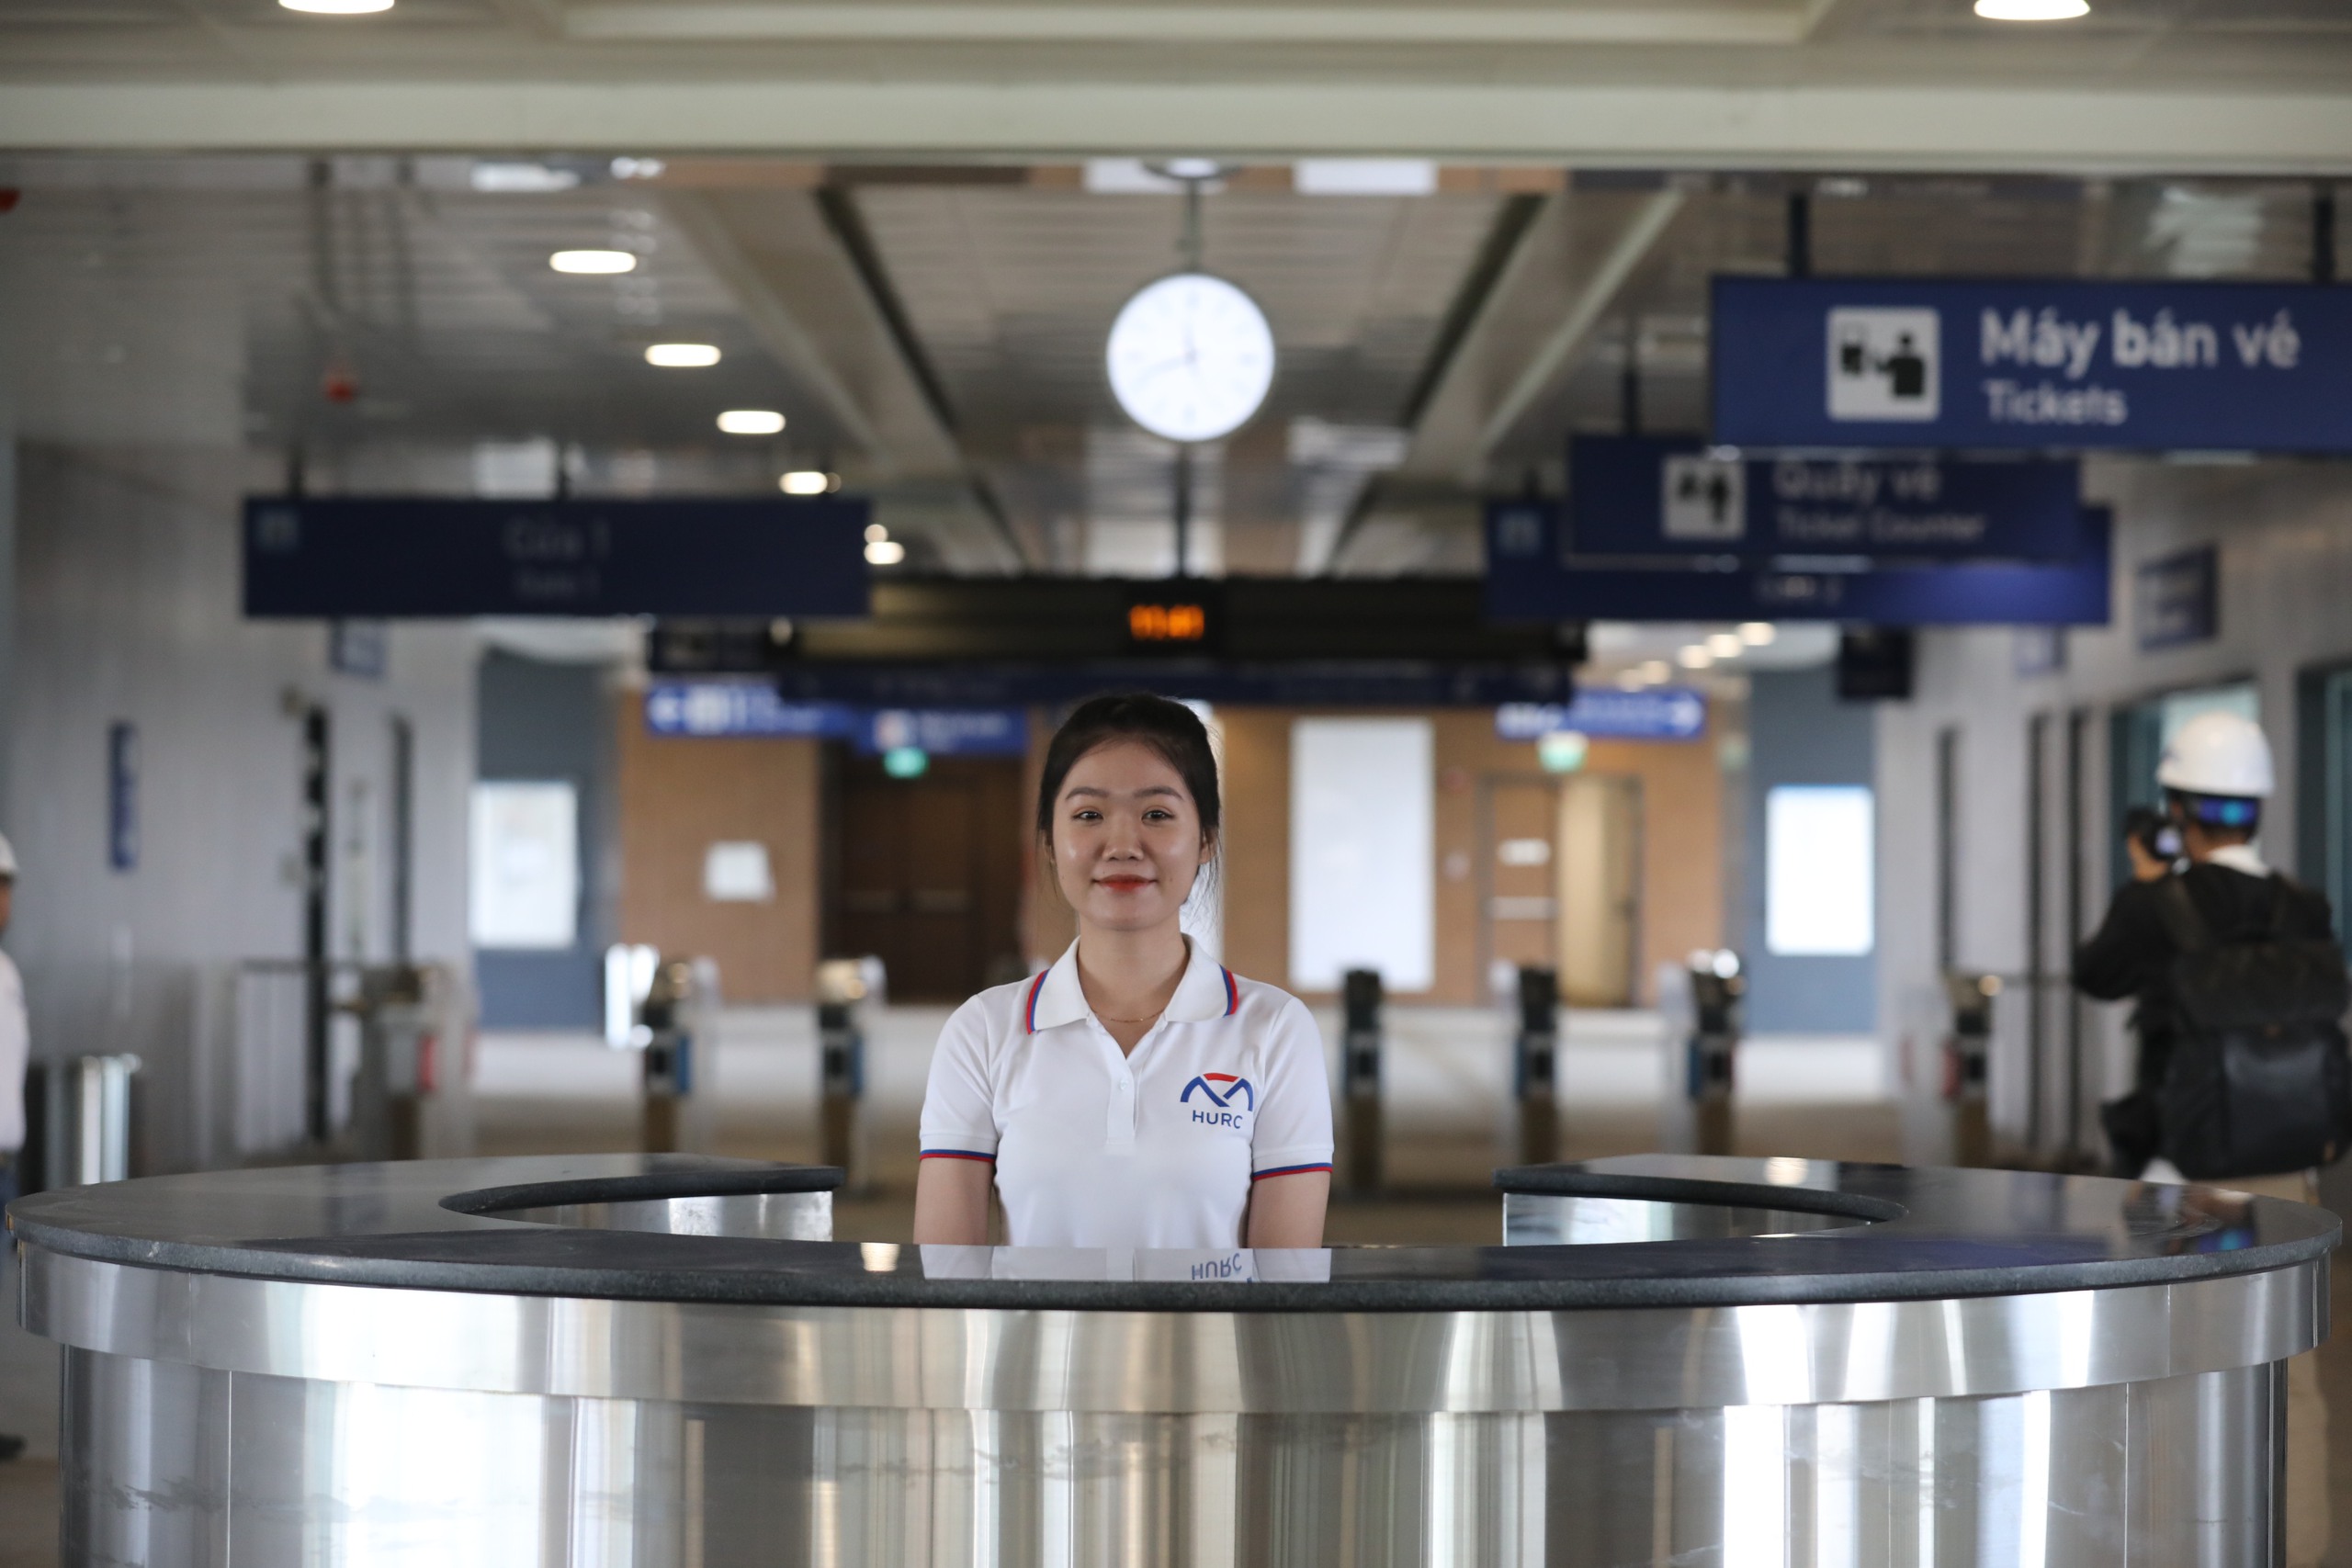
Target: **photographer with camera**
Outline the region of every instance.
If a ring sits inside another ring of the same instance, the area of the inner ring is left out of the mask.
[[[2248,1193],[2315,1202],[2315,1167],[2334,1161],[2352,1138],[2352,1076],[2341,1021],[2348,998],[2346,968],[2325,897],[2269,869],[2254,848],[2262,805],[2274,789],[2272,753],[2259,727],[2239,716],[2216,711],[2191,719],[2165,749],[2156,774],[2165,795],[2165,816],[2136,811],[2125,825],[2134,879],[2118,892],[2099,930],[2075,955],[2075,986],[2099,1000],[2134,997],[2139,1057],[2132,1092],[2100,1108],[2118,1176],[2219,1181]],[[2328,1539],[2324,1408],[2312,1354],[2292,1360],[2288,1378],[2287,1562],[2317,1564]]]

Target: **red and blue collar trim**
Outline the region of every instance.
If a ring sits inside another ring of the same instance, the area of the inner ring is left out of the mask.
[[[1044,987],[1052,971],[1050,967],[1033,977],[1023,998],[1022,1010],[1025,1033],[1035,1034],[1038,1028],[1036,1017],[1038,1002]],[[1236,1016],[1238,1010],[1238,978],[1229,968],[1219,965],[1219,971],[1224,988],[1226,1002],[1222,1016],[1227,1018]]]

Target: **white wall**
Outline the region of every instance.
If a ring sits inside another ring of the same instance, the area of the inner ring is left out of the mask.
[[[288,694],[328,706],[334,729],[333,952],[376,959],[390,954],[390,715],[402,712],[415,727],[413,939],[416,955],[465,965],[464,812],[472,771],[474,637],[456,625],[399,627],[384,682],[332,673],[319,625],[245,623],[239,613],[239,502],[252,482],[277,479],[245,454],[243,313],[232,231],[200,202],[141,195],[139,224],[114,224],[107,195],[28,200],[0,231],[0,483],[13,461],[0,523],[14,502],[14,637],[0,651],[0,692],[13,691],[14,719],[0,735],[0,820],[23,864],[6,947],[24,970],[37,1058],[128,1049],[143,1057],[144,1134],[149,1167],[166,1170],[229,1156],[232,973],[238,960],[300,954],[300,734]],[[140,863],[126,873],[108,866],[107,733],[115,721],[138,728]]]
[[[2016,975],[2027,966],[2027,731],[2033,713],[2052,714],[2045,787],[2051,808],[2044,862],[2047,882],[2045,967],[2064,976],[2065,843],[2062,776],[2065,714],[2080,706],[2090,713],[2084,780],[2084,925],[2094,929],[2109,897],[2108,719],[2113,708],[2169,690],[2252,678],[2259,687],[2263,719],[2277,754],[2281,786],[2267,812],[2261,847],[2272,863],[2291,872],[2296,863],[2295,675],[2309,665],[2352,659],[2352,468],[2318,462],[2194,466],[2143,460],[2098,460],[2086,468],[2086,493],[2115,506],[2117,530],[2113,625],[2071,634],[2064,671],[2028,678],[2017,674],[2015,635],[2005,627],[1923,633],[1915,701],[1882,706],[1879,728],[1881,1029],[1893,1041],[1909,1033],[1924,1089],[1939,1011],[1928,993],[1936,973],[1936,733],[1952,724],[1962,734],[1955,959],[1961,967]],[[2133,571],[2139,563],[2209,540],[2221,546],[2220,632],[2211,642],[2142,654],[2132,633]],[[2098,1009],[2087,1019],[2093,1067],[2086,1087],[2086,1120],[2098,1099],[2118,1092],[2130,1058],[2119,1009]],[[2013,1052],[1996,1061],[1996,1121],[2016,1130],[2023,1114],[2023,1085]],[[2021,1035],[2021,1016],[2005,999],[2000,1026],[2005,1051]],[[2048,1028],[2055,1050],[2064,1019],[2053,1013]]]

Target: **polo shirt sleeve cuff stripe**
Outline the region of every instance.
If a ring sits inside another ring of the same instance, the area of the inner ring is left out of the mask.
[[[948,1148],[927,1148],[919,1151],[919,1159],[947,1158],[970,1160],[987,1163],[995,1163],[996,1156],[992,1153]]]
[[[1293,1165],[1256,1171],[1250,1179],[1254,1181],[1270,1178],[1318,1171],[1330,1171],[1333,1168],[1329,1162]]]

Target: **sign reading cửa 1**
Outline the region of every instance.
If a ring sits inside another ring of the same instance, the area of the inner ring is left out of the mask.
[[[1713,440],[1741,447],[2352,451],[2352,290],[2305,285],[2171,282],[1716,278],[1713,288]]]

